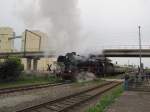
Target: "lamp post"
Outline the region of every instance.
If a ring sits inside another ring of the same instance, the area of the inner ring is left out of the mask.
[[[141,26],[138,26],[139,32],[139,55],[140,65],[139,74],[141,79],[142,71],[142,58],[141,60],[142,56],[141,51],[142,47],[141,42]]]

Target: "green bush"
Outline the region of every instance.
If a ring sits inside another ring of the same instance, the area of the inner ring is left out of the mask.
[[[14,81],[18,79],[20,75],[23,70],[24,67],[23,66],[21,63],[21,60],[19,58],[13,57],[9,57],[9,58],[4,61],[5,62],[0,63],[0,82]]]

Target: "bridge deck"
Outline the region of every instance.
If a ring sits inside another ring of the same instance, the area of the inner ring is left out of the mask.
[[[106,49],[104,50],[103,51],[103,55],[107,57],[139,57],[140,55],[139,49]],[[141,52],[141,56],[144,57],[150,57],[150,49],[142,49]]]
[[[56,56],[52,54],[48,54],[48,56],[45,52],[41,51],[37,52],[39,51],[35,52],[37,51],[33,52],[1,52],[0,54],[0,58],[6,58],[10,56],[14,56],[22,58],[35,58],[48,57],[54,57]]]

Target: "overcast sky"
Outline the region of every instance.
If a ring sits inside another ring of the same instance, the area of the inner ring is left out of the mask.
[[[82,33],[84,45],[84,50],[90,50],[97,49],[101,50],[103,45],[103,47],[104,47],[124,45],[137,45],[138,43],[138,25],[141,25],[142,29],[142,44],[145,45],[150,45],[150,11],[150,1],[148,0],[79,0],[78,3],[78,8],[79,16],[78,18]],[[0,26],[8,26],[13,27],[17,35],[21,35],[22,32],[28,27],[30,28],[24,21],[20,16],[18,13],[21,8],[21,7],[28,8],[28,12],[33,12],[33,10],[35,6],[35,4],[34,4],[36,0],[0,0]],[[130,62],[130,64],[138,63],[138,59],[130,59],[128,58],[124,59],[120,59],[116,58],[118,59],[113,59],[114,61],[118,60],[119,62],[117,63],[126,63]],[[150,59],[143,59],[143,62],[148,66],[150,66]],[[20,43],[19,39],[18,41],[17,39],[15,47],[19,49]],[[56,0],[52,0],[50,1],[54,1]],[[60,3],[58,6],[61,5]],[[40,31],[40,28],[36,28],[39,29]]]

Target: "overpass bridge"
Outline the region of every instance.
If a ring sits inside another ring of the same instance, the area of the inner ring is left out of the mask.
[[[21,58],[26,58],[27,59],[26,66],[27,70],[30,71],[31,70],[31,66],[32,64],[31,63],[33,62],[33,70],[36,71],[37,69],[38,60],[43,57],[55,57],[55,55],[49,54],[45,54],[45,52],[43,51],[36,51],[32,52],[1,52],[0,55],[0,59],[5,59],[9,57],[9,56],[13,56]]]
[[[43,51],[35,51],[33,52],[1,52],[0,55],[0,59],[4,59],[10,57],[8,56],[13,56],[23,58],[32,58],[33,59],[45,57],[55,57],[55,55],[49,54],[47,54]]]
[[[14,56],[22,58],[26,58],[27,60],[27,65],[26,63],[27,67],[26,66],[27,70],[31,70],[31,63],[33,59],[33,70],[35,70],[36,72],[37,68],[37,63],[40,58],[45,57],[55,57],[55,55],[51,54],[46,55],[44,51],[36,51],[34,52],[6,52],[0,53],[0,59],[4,59],[9,57],[10,56]],[[102,53],[101,55],[100,53],[100,56],[105,57],[138,57],[140,56],[139,49],[104,49]],[[141,56],[144,57],[150,57],[150,49],[142,49],[141,52]]]
[[[139,49],[104,49],[102,53],[104,55],[102,56],[109,57],[139,57],[140,55]],[[150,49],[141,49],[141,56],[144,57],[150,57]]]
[[[9,57],[10,56],[14,56],[22,58],[28,58],[35,59],[45,57],[55,57],[55,55],[53,54],[47,54],[43,51],[35,51],[33,52],[1,52],[0,55],[0,59],[4,59]],[[107,57],[139,57],[140,53],[139,54],[139,49],[104,49],[101,55]],[[142,57],[150,57],[150,49],[142,49],[141,52]]]

